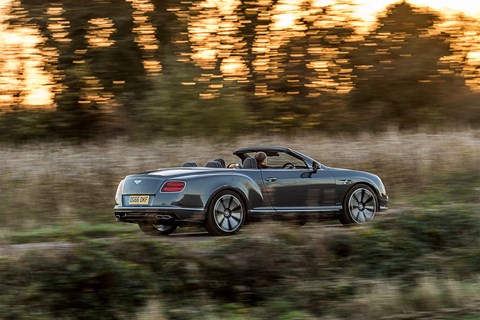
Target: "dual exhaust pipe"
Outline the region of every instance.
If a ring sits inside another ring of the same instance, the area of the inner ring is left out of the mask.
[[[158,220],[173,220],[173,218],[171,215],[163,214],[158,214],[154,217]],[[128,213],[125,213],[121,214],[115,214],[115,217],[117,221],[119,221],[123,218],[128,218],[129,216],[130,215]],[[134,215],[132,215],[129,217],[134,217]]]

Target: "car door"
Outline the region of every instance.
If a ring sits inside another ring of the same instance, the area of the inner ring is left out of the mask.
[[[260,170],[265,186],[265,192],[268,196],[276,212],[280,213],[297,212],[320,212],[333,211],[335,202],[335,181],[333,176],[326,170],[320,169],[314,173],[312,169],[308,168],[306,164],[299,163],[300,159],[291,159],[288,161],[284,159],[277,159],[276,164]],[[282,161],[295,163],[295,167],[288,166],[282,169]],[[273,161],[270,157],[269,164]]]
[[[266,184],[263,178],[260,170],[256,168],[252,169],[241,169],[242,176],[243,175],[250,177],[257,184],[261,191],[263,197],[262,201],[255,204],[251,203],[252,207],[251,206],[250,212],[256,214],[271,213],[275,212],[266,188]]]

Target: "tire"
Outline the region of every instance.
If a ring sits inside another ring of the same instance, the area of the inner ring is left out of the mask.
[[[175,225],[152,224],[138,224],[140,229],[145,233],[151,235],[168,235],[172,233],[176,230],[177,226]]]
[[[339,221],[345,225],[358,225],[370,222],[375,216],[378,211],[378,199],[374,190],[366,184],[358,184],[351,188],[347,193],[343,202],[343,208]]]
[[[240,196],[235,191],[223,191],[214,196],[214,197],[210,203],[205,226],[206,230],[211,234],[221,236],[234,234],[236,232],[241,228],[245,221],[246,217],[246,208]]]

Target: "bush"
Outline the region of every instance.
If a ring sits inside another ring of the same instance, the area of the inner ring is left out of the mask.
[[[137,311],[139,307],[143,305],[151,289],[150,282],[151,276],[141,265],[128,261],[116,259],[106,250],[104,246],[94,242],[88,242],[53,254],[47,254],[45,250],[38,253],[30,252],[22,257],[17,261],[2,261],[0,268],[1,305],[0,312],[1,317],[7,319],[24,319],[40,317],[70,319],[120,319]]]
[[[111,241],[86,241],[58,249],[43,249],[38,252],[29,252],[16,259],[5,259],[0,262],[0,318],[9,319],[120,319],[130,317],[149,301],[161,301],[152,312],[174,319],[207,318],[212,314],[226,315],[228,308],[240,318],[298,317],[312,318],[338,312],[345,319],[350,315],[343,306],[366,303],[357,297],[364,292],[374,293],[376,283],[388,281],[395,302],[405,293],[416,293],[422,300],[418,306],[412,301],[404,302],[416,310],[438,310],[441,301],[458,298],[444,290],[438,293],[433,289],[445,283],[435,279],[475,279],[480,271],[480,222],[473,208],[461,206],[427,211],[422,213],[412,212],[381,219],[365,227],[347,229],[315,227],[299,228],[262,224],[256,229],[227,238],[213,238],[198,245],[193,243],[182,244],[139,236]]]
[[[17,142],[24,142],[28,140],[41,140],[53,137],[53,134],[51,118],[55,113],[51,111],[17,111],[0,114],[0,141]]]
[[[220,89],[214,92],[206,85],[194,80],[196,71],[185,66],[178,66],[175,73],[166,73],[158,76],[154,84],[154,89],[148,94],[146,99],[137,107],[133,125],[137,129],[133,132],[142,137],[168,136],[173,137],[211,137],[217,138],[235,136],[242,132],[247,122],[246,105],[243,96],[238,92],[234,93],[234,89],[223,89],[223,84],[219,84]],[[208,96],[202,98],[203,94]]]
[[[357,265],[356,272],[363,276],[376,277],[385,277],[400,276],[409,278],[433,271],[445,273],[452,272],[456,275],[460,276],[478,271],[477,261],[473,261],[469,253],[476,251],[480,244],[480,221],[473,207],[457,206],[419,212],[410,212],[388,219],[379,219],[368,228],[362,229],[344,239],[336,241],[343,247],[346,242],[350,244],[347,251],[351,259],[350,263]],[[464,262],[462,269],[450,268],[455,265],[460,261]],[[470,261],[467,266],[465,261]]]

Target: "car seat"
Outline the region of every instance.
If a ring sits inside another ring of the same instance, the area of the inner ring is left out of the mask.
[[[225,168],[225,161],[221,158],[216,158],[212,160],[215,161],[219,163],[220,163],[222,168]]]
[[[183,163],[182,167],[197,167],[197,164],[194,162],[187,162]]]
[[[221,163],[220,163],[216,161],[210,161],[206,163],[205,167],[216,168],[222,168],[222,167]]]
[[[243,163],[243,168],[246,169],[258,169],[257,162],[256,160],[250,157],[249,157],[245,159]]]

